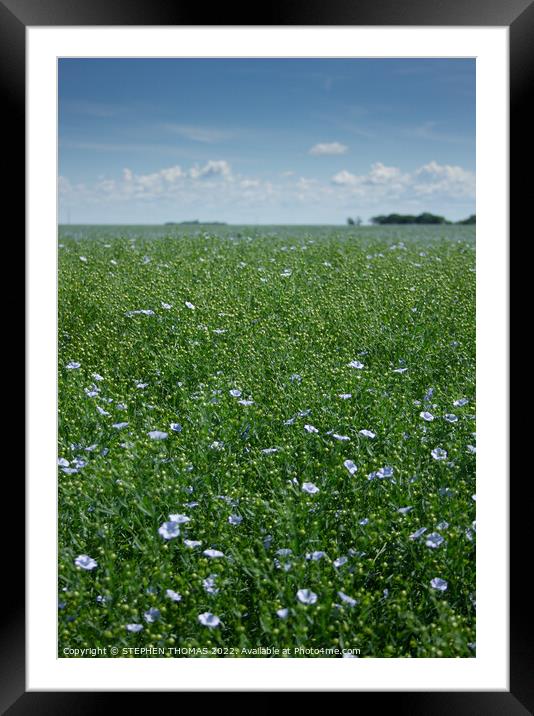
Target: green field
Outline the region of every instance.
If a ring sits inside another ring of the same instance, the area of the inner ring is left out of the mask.
[[[262,647],[280,650],[273,656],[340,657],[342,649],[358,649],[360,657],[471,657],[475,655],[475,227],[61,227],[59,231],[59,358],[58,533],[59,545],[58,624],[59,656],[81,656],[80,648],[117,647],[119,655],[179,656],[247,657]],[[130,647],[157,647],[151,654],[123,650]]]

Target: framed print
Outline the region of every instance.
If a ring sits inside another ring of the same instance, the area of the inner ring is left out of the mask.
[[[526,521],[509,483],[508,276],[510,221],[527,207],[512,158],[530,146],[524,109],[532,75],[531,3],[371,5],[273,9],[257,22],[236,21],[232,10],[201,25],[194,9],[161,5],[1,1],[2,77],[10,144],[19,147],[9,199],[25,211],[28,313],[26,555],[16,542],[7,556],[15,576],[26,562],[26,600],[17,589],[4,621],[2,660],[5,711],[94,711],[111,691],[352,691],[388,700],[411,713],[440,713],[446,706],[462,713],[527,713],[533,706],[524,587],[509,588],[509,569],[517,581]]]

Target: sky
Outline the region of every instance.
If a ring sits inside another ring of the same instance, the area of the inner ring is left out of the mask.
[[[475,59],[133,59],[59,59],[59,223],[86,224],[158,224],[170,221],[221,221],[234,224],[344,224],[349,216],[367,221],[376,214],[433,212],[457,221],[475,212]]]

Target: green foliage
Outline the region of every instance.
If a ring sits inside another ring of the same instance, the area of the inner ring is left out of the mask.
[[[450,223],[444,217],[432,214],[427,211],[416,216],[414,215],[403,215],[394,213],[387,215],[379,215],[371,218],[372,224],[385,225],[391,224],[394,225],[401,225],[414,224],[422,225],[445,224]]]
[[[59,239],[59,455],[73,465],[77,456],[88,463],[70,475],[59,467],[59,650],[89,647],[153,647],[201,650],[177,656],[242,656],[256,647],[335,649],[359,648],[361,657],[470,657],[475,639],[475,456],[468,446],[475,443],[475,253],[473,227],[317,228],[188,230],[175,228],[63,228]],[[177,539],[163,540],[157,528],[175,512],[190,516]],[[410,537],[421,526],[446,538],[436,550]],[[91,572],[76,567],[73,560],[84,553],[99,563]],[[219,616],[221,624],[212,630],[197,621],[204,611]],[[302,605],[295,595],[304,587],[317,594],[316,604]],[[207,594],[202,581],[215,574],[218,594]],[[152,606],[160,610],[160,620],[148,624],[142,615]],[[392,478],[367,477],[386,465],[395,469]],[[444,593],[429,586],[435,576],[448,581]],[[447,460],[435,460],[430,452],[438,446],[448,451]],[[302,491],[303,482],[312,482],[321,490],[313,496]],[[223,551],[223,559],[203,556],[206,547]],[[148,431],[167,431],[167,440],[150,440]],[[338,591],[358,600],[355,607],[341,601]],[[144,625],[138,635],[125,630],[130,622]],[[186,548],[183,538],[202,541],[201,548]],[[168,588],[182,595],[178,603],[165,596]],[[343,463],[350,459],[359,467],[352,476]],[[315,562],[305,556],[318,550],[327,555]],[[425,409],[435,417],[428,423],[419,416]],[[362,428],[376,432],[375,440],[362,436]],[[347,366],[356,359],[365,365],[361,370]],[[170,423],[181,423],[182,432],[171,432]],[[453,402],[464,396],[470,403],[454,407]],[[239,525],[227,521],[232,514],[243,518]],[[290,611],[284,620],[275,613],[283,607]],[[332,562],[343,555],[348,560],[337,568]],[[318,433],[306,432],[304,424],[316,426]],[[288,557],[276,554],[279,549],[293,550]],[[80,363],[79,370],[66,367],[72,360]],[[151,309],[153,315],[127,313]],[[442,416],[456,413],[456,423]],[[329,431],[351,439],[339,441]]]
[[[476,223],[476,216],[477,215],[473,214],[467,218],[463,220],[457,222],[457,224],[462,225],[475,225]]]

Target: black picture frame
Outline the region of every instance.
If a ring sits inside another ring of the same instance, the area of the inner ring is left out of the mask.
[[[131,25],[152,26],[327,25],[394,26],[508,26],[510,42],[510,236],[527,224],[526,213],[531,206],[525,195],[529,188],[521,170],[532,151],[531,129],[532,121],[527,105],[534,83],[534,0],[410,0],[329,0],[328,4],[315,0],[289,0],[261,7],[257,18],[237,5],[220,4],[206,11],[199,4],[158,0],[0,0],[0,86],[4,135],[13,152],[5,205],[13,216],[22,217],[25,210],[25,30],[31,26],[126,26]],[[529,503],[521,498],[522,490],[510,488],[511,571],[509,692],[356,692],[355,706],[360,707],[362,697],[380,699],[372,705],[412,714],[469,714],[517,716],[534,712],[534,681],[531,670],[534,662],[532,633],[529,629],[530,595],[522,582],[527,564],[521,555],[521,545],[529,543],[527,511]],[[8,602],[3,611],[0,637],[0,709],[11,716],[26,714],[90,714],[110,702],[124,709],[123,694],[95,692],[25,692],[25,632],[23,595],[24,571],[24,545],[17,526],[17,539],[12,539],[3,554],[4,595]],[[24,484],[11,479],[11,487],[20,512],[24,503]],[[145,698],[143,694],[135,693],[136,705]]]

